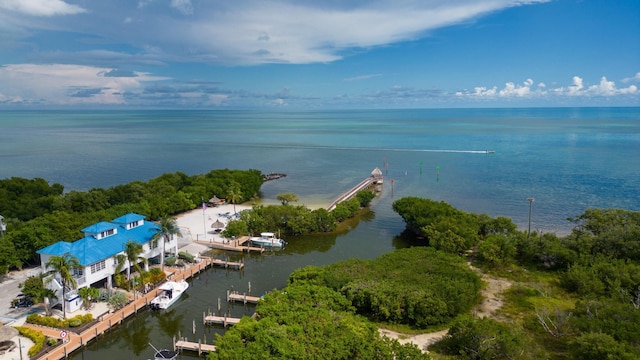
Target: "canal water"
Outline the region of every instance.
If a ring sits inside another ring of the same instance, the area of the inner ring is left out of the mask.
[[[246,268],[242,271],[210,268],[192,279],[187,293],[167,311],[144,310],[124,322],[121,326],[91,342],[87,347],[72,354],[71,359],[103,360],[152,359],[154,352],[150,344],[158,348],[171,348],[173,337],[183,336],[191,341],[212,343],[217,334],[224,334],[223,326],[202,325],[203,313],[218,312],[218,298],[221,304],[221,312],[236,317],[253,314],[256,305],[226,304],[226,290],[235,290],[244,294],[251,283],[251,295],[260,296],[274,289],[284,287],[290,273],[296,269],[310,265],[319,266],[355,257],[369,259],[397,248],[409,246],[410,240],[400,238],[405,226],[403,220],[391,210],[392,197],[390,184],[385,184],[383,191],[372,203],[371,209],[350,225],[350,229],[341,234],[286,239],[290,242],[285,249],[262,254],[242,254],[226,252],[213,252],[211,256],[232,261],[243,261]],[[183,352],[179,359],[198,359],[197,353]]]

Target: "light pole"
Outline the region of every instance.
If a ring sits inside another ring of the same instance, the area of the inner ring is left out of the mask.
[[[529,208],[528,227],[528,232],[527,239],[529,238],[531,230],[531,223],[532,207],[532,203],[536,200],[532,197],[530,197],[526,199],[530,204]]]

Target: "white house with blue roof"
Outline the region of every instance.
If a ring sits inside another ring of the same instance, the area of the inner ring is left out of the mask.
[[[153,242],[155,236],[160,232],[160,226],[153,222],[145,220],[146,216],[130,213],[108,222],[99,222],[83,229],[84,237],[73,242],[61,241],[39,250],[42,269],[47,273],[46,264],[52,256],[62,256],[68,253],[77,259],[83,268],[75,271],[74,276],[79,288],[86,287],[99,283],[111,288],[116,268],[118,264],[116,257],[120,254],[124,254],[125,244],[130,240],[141,244],[143,251],[140,255],[147,259],[158,257],[161,253],[162,239]],[[78,296],[76,291],[70,291],[65,294],[65,303],[66,311],[72,312],[82,306],[82,301]],[[51,288],[57,293],[58,299],[62,299],[62,286],[57,273],[51,284]],[[177,240],[176,236],[171,236],[171,240],[165,244],[165,248],[177,248]]]

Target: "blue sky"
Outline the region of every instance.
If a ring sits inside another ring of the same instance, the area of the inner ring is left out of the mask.
[[[75,108],[235,108],[281,109],[484,107],[559,106],[640,106],[640,0],[289,0],[0,0],[0,109]]]

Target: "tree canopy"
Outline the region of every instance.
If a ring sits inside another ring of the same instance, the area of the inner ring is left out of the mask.
[[[9,179],[0,180],[0,214],[6,218],[7,230],[0,242],[0,272],[4,273],[11,268],[20,268],[25,264],[37,262],[36,251],[61,240],[73,241],[82,237],[80,229],[102,220],[116,218],[126,213],[133,212],[145,215],[151,220],[156,220],[165,215],[171,215],[190,210],[200,205],[202,198],[234,196],[235,201],[243,202],[257,195],[264,179],[260,170],[223,170],[213,170],[208,173],[190,176],[180,172],[164,174],[147,182],[137,181],[104,189],[96,188],[85,191],[72,190],[65,193],[62,185],[58,184],[49,185],[46,180],[38,178],[32,180],[14,177]]]

